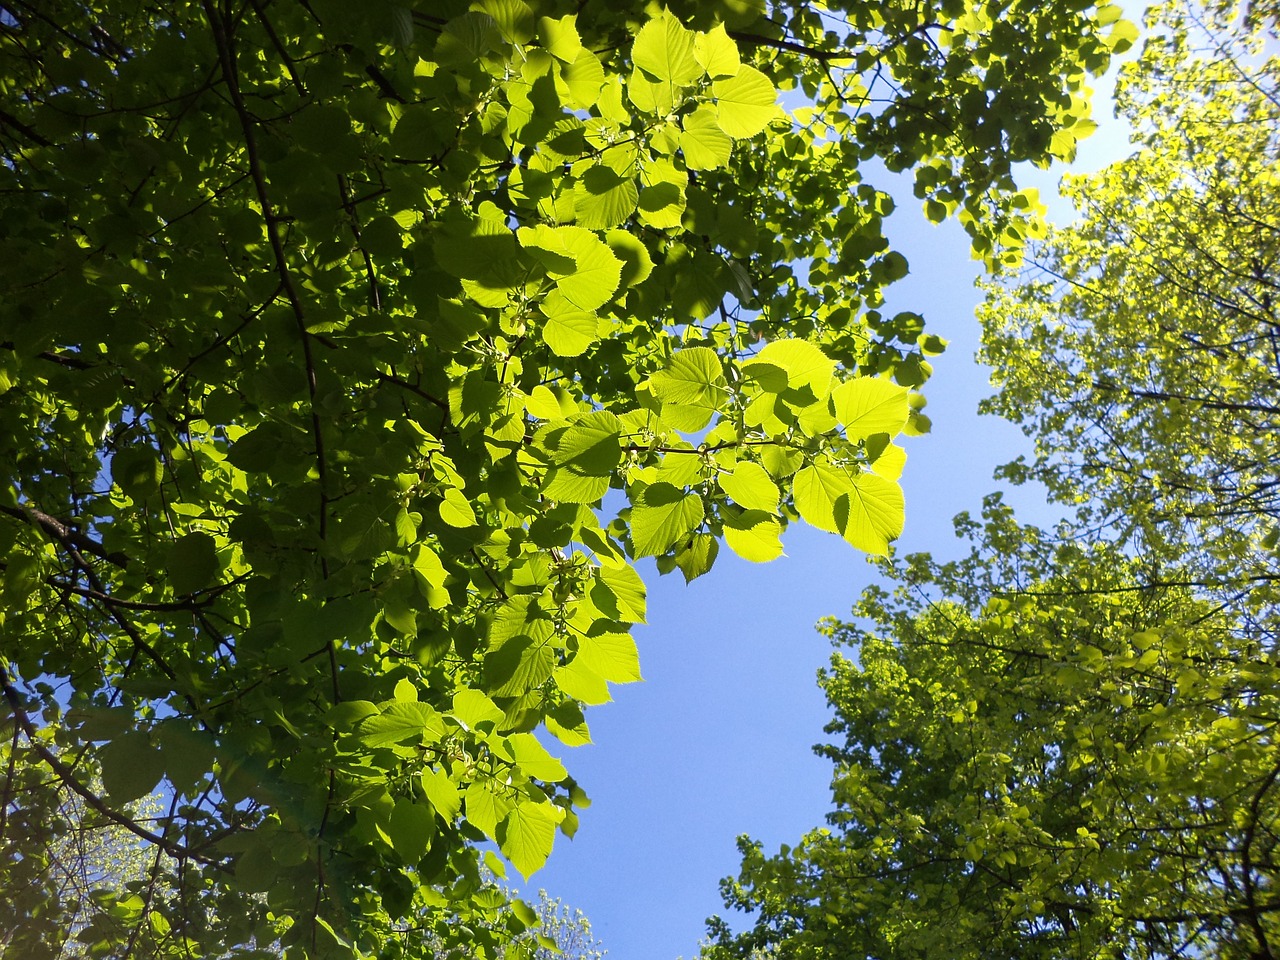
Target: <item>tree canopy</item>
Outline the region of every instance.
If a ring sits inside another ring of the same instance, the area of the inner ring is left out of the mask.
[[[825,623],[824,630],[850,656],[837,656],[821,682],[836,716],[827,731],[839,738],[820,751],[833,762],[833,811],[824,827],[773,857],[744,840],[741,876],[723,887],[728,905],[761,911],[754,928],[734,938],[725,927],[711,957],[750,956],[753,949],[777,945],[779,956],[802,958],[1068,958],[1271,957],[1280,932],[1275,884],[1280,848],[1275,734],[1280,678],[1274,659],[1235,619],[1185,585],[1152,582],[1152,567],[1110,544],[1066,541],[1017,524],[1008,508],[993,499],[984,525],[968,524],[979,545],[964,561],[938,565],[919,555],[893,568],[898,591],[869,590],[853,611],[858,621]]]
[[[1034,198],[1015,189],[1012,164],[1068,156],[1090,128],[1087,79],[1136,36],[1115,5],[964,0],[834,4],[463,0],[412,4],[203,0],[200,4],[3,0],[0,6],[0,618],[0,681],[8,709],[0,884],[33,865],[40,840],[16,829],[29,792],[55,782],[151,847],[146,878],[95,897],[103,921],[80,933],[93,956],[422,956],[428,941],[454,956],[493,957],[538,918],[485,885],[479,863],[536,871],[559,832],[572,837],[585,796],[537,730],[571,747],[590,739],[583,710],[641,674],[630,626],[646,617],[639,557],[692,579],[709,569],[721,543],[753,562],[778,556],[782,529],[797,516],[881,554],[903,527],[900,433],[928,429],[911,397],[942,345],[915,314],[881,315],[882,289],[909,269],[881,230],[893,203],[861,174],[868,160],[911,171],[929,217],[959,216],[989,263],[1013,257],[1035,226]],[[143,820],[130,804],[160,788],[168,813]],[[58,953],[57,931],[23,942],[26,958]],[[4,905],[7,927],[34,930],[23,903]]]
[[[1138,152],[1095,176],[1067,177],[1063,188],[1082,213],[1071,229],[1053,230],[1032,256],[1021,284],[994,290],[982,310],[985,361],[993,365],[998,392],[984,407],[1020,425],[1036,442],[1035,462],[1011,464],[1004,473],[1017,481],[1034,477],[1063,503],[1089,501],[1080,526],[1110,527],[1116,539],[1131,538],[1148,557],[1158,554],[1189,568],[1225,601],[1233,595],[1253,610],[1273,607],[1280,514],[1275,478],[1280,310],[1276,276],[1280,252],[1280,199],[1275,162],[1280,153],[1280,64],[1262,48],[1265,19],[1252,32],[1236,33],[1176,4],[1163,8],[1139,62],[1128,67],[1116,104],[1132,125]]]
[[[1067,179],[1080,219],[1033,244],[1025,271],[1013,283],[991,286],[980,314],[997,394],[984,406],[1022,425],[1036,443],[1036,458],[1003,468],[1013,480],[1038,479],[1074,513],[1051,533],[1021,525],[996,496],[982,524],[959,518],[974,547],[967,559],[942,565],[921,554],[885,565],[895,592],[871,589],[854,609],[856,619],[823,627],[842,650],[821,681],[836,715],[823,753],[835,763],[830,823],[774,857],[744,838],[742,874],[723,886],[728,905],[760,912],[755,926],[736,936],[721,922],[709,958],[741,957],[765,948],[787,957],[1270,958],[1280,952],[1280,743],[1280,671],[1275,631],[1276,287],[1280,232],[1276,170],[1280,161],[1280,62],[1260,42],[1275,25],[1273,7],[1240,20],[1234,11],[1170,3],[1150,10],[1144,54],[1122,72],[1117,109],[1133,124],[1136,152],[1096,174]]]

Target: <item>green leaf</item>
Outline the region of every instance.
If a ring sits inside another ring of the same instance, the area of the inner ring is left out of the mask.
[[[578,357],[600,339],[599,332],[600,320],[594,312],[580,309],[569,301],[559,290],[551,292],[538,306],[545,318],[540,331],[543,339],[555,355],[563,357]]]
[[[502,37],[507,43],[525,45],[533,38],[535,31],[535,16],[533,10],[522,0],[481,0],[481,8],[492,17]]]
[[[547,728],[561,743],[571,747],[592,743],[589,729],[579,705],[570,699],[559,704],[548,713],[545,721]]]
[[[539,687],[552,674],[555,667],[555,655],[545,635],[550,633],[551,625],[547,620],[539,624],[527,624],[528,633],[515,636],[485,656],[483,671],[484,687],[493,695],[499,697],[521,696]]]
[[[718,555],[719,549],[719,542],[712,534],[704,532],[695,534],[690,540],[675,553],[674,559],[687,584],[710,571]]]
[[[694,52],[695,58],[706,74],[713,79],[733,77],[737,74],[741,65],[737,46],[727,34],[724,23],[718,23],[711,32],[696,34]]]
[[[216,552],[216,541],[209,535],[199,531],[186,534],[172,544],[167,571],[169,583],[175,594],[188,595],[211,585],[219,573],[219,563]]]
[[[623,175],[605,165],[601,164],[588,168],[578,181],[574,190],[574,204],[577,223],[581,227],[596,230],[611,228],[623,223],[637,211],[639,190],[634,176]]]
[[[563,414],[560,407],[559,401],[551,389],[543,384],[538,384],[526,398],[525,403],[527,412],[535,418],[548,421],[563,419]]]
[[[527,881],[533,874],[543,866],[552,849],[556,828],[563,816],[561,809],[546,801],[539,803],[519,800],[501,823],[497,832],[497,841],[503,854]]]
[[[427,798],[435,810],[447,823],[451,823],[461,813],[462,795],[457,786],[444,771],[429,769],[424,771],[419,779]]]
[[[512,801],[493,792],[489,782],[479,780],[470,784],[465,791],[465,817],[467,821],[497,843],[499,834],[499,824],[515,806]]]
[[[661,17],[647,22],[637,34],[632,49],[633,63],[653,80],[661,81],[675,88],[689,85],[697,81],[702,74],[702,69],[694,54],[694,33],[686,29],[669,13],[665,12]]]
[[[782,480],[794,474],[803,464],[803,455],[802,451],[789,446],[774,444],[764,447],[761,453],[761,464],[771,476],[778,480]]]
[[[530,252],[552,255],[542,259],[558,290],[569,303],[583,311],[593,311],[607,303],[619,286],[622,265],[605,243],[589,230],[574,226],[550,227],[539,225],[533,228],[523,227],[517,232],[521,243]]]
[[[1137,25],[1130,20],[1117,20],[1113,27],[1108,41],[1112,49],[1113,54],[1119,55],[1130,49],[1137,41],[1140,35],[1140,31]]]
[[[793,494],[796,507],[802,518],[819,529],[840,534],[841,528],[837,521],[836,510],[837,501],[851,492],[856,468],[837,467],[823,460],[819,460],[797,472],[793,480]]]
[[[680,136],[680,146],[685,158],[686,166],[691,170],[706,170],[722,168],[728,164],[732,150],[732,139],[719,127],[715,112],[711,107],[704,105],[682,119],[682,132]]]
[[[606,235],[606,241],[614,254],[622,263],[621,284],[627,287],[632,287],[641,283],[651,275],[654,265],[648,248],[642,240],[625,230],[610,230]]]
[[[537,928],[541,926],[541,919],[533,907],[521,900],[514,900],[511,905],[513,912],[524,926],[527,929]]]
[[[455,693],[452,699],[451,714],[473,730],[481,723],[497,724],[503,720],[504,714],[483,691],[472,689],[463,689]]]
[[[561,72],[564,82],[568,89],[574,106],[585,111],[596,105],[606,78],[602,63],[596,55],[584,48],[580,50],[574,60],[563,67]]]
[[[762,466],[752,461],[739,461],[731,472],[723,472],[718,475],[719,486],[739,505],[748,510],[763,511],[769,514],[776,514],[778,508],[780,493],[777,485]]]
[[[910,410],[908,402],[909,390],[883,378],[861,377],[841,384],[831,392],[832,407],[839,422],[845,426],[848,438],[852,441],[862,440],[875,434],[884,433],[892,437],[901,432],[906,423]]]
[[[779,521],[773,516],[761,510],[747,510],[737,517],[724,516],[724,532],[726,543],[738,555],[751,562],[761,563],[771,561],[782,554],[783,548],[780,540],[781,528]]]
[[[564,503],[593,504],[601,500],[609,490],[611,479],[607,476],[597,476],[583,474],[568,468],[553,468],[547,472],[542,489],[543,495],[552,500]]]
[[[700,407],[713,410],[718,408],[726,393],[726,385],[721,360],[714,350],[706,347],[693,347],[676,352],[664,369],[651,376],[648,382],[652,394],[665,403],[671,403]]]
[[[559,783],[569,776],[561,761],[551,755],[532,733],[518,733],[506,738],[514,760],[526,776],[548,783]]]
[[[907,458],[906,451],[900,447],[892,444],[887,444],[876,455],[870,464],[872,472],[888,480],[895,481],[900,478],[904,470]]]
[[[624,564],[616,566],[603,566],[596,572],[599,579],[617,601],[620,619],[642,624],[646,622],[646,590],[643,580],[633,567]]]
[[[516,247],[511,230],[501,222],[483,217],[450,219],[441,224],[436,234],[434,246],[435,258],[440,267],[458,278],[478,281],[503,289],[515,284]]]
[[[744,364],[744,372],[755,377],[759,369],[761,386],[772,382],[772,376],[767,367],[778,368],[785,372],[788,386],[792,388],[809,387],[818,399],[827,396],[836,364],[817,346],[807,341],[798,339],[784,339],[770,342],[756,356]]]
[[[621,440],[622,424],[615,415],[606,411],[597,411],[580,417],[566,427],[558,430],[545,442],[554,465],[571,468],[582,475],[608,477],[617,466],[622,456]]]
[[[632,540],[637,558],[664,553],[690,534],[703,520],[704,510],[701,498],[697,494],[684,492],[670,484],[658,483],[646,488],[634,499],[630,522]]]
[[[427,704],[416,702],[394,701],[382,706],[380,714],[362,721],[359,725],[357,735],[362,743],[371,747],[387,746],[398,743],[417,744],[435,742],[444,734],[443,724],[435,710]]]
[[[577,659],[585,667],[607,681],[618,683],[638,682],[643,680],[640,671],[638,651],[634,640],[629,634],[605,632],[597,634],[593,632],[579,637]]]
[[[118,803],[125,803],[147,795],[155,789],[164,774],[165,766],[164,754],[156,748],[145,731],[132,730],[108,742],[98,754],[103,785],[112,800]]]
[[[397,855],[407,864],[416,864],[426,853],[435,830],[434,815],[432,810],[407,798],[401,798],[396,801],[387,825],[386,832]]]
[[[158,491],[164,475],[164,468],[156,450],[150,446],[136,445],[127,447],[115,453],[111,459],[110,470],[113,481],[132,499],[143,499]]]
[[[554,673],[555,682],[564,694],[587,705],[598,705],[610,702],[612,698],[609,691],[607,682],[583,663],[576,658],[567,664],[555,668]]]
[[[882,555],[887,552],[889,543],[900,536],[903,530],[905,513],[904,500],[901,488],[897,483],[872,473],[863,472],[856,475],[849,493],[845,496],[842,523],[842,535],[855,547],[873,555]]]
[[[476,516],[469,502],[463,493],[455,488],[449,488],[444,491],[443,498],[439,506],[439,515],[444,522],[452,527],[463,528],[474,526],[476,522]]]
[[[424,543],[419,543],[414,550],[413,569],[421,578],[426,587],[443,587],[447,574],[438,556],[433,549]]]
[[[643,185],[638,198],[638,216],[642,223],[658,229],[680,228],[686,205],[686,188],[688,181],[688,173],[678,169],[667,159],[659,158],[645,164],[641,172],[641,181]]]
[[[579,33],[576,26],[576,15],[572,14],[556,19],[544,16],[538,19],[538,37],[544,48],[558,59],[566,63],[574,62],[583,49]]]
[[[716,106],[719,125],[724,132],[734,139],[750,138],[763,131],[773,119],[779,115],[776,90],[764,74],[750,66],[742,65],[734,77],[713,81],[712,92],[716,99]]]

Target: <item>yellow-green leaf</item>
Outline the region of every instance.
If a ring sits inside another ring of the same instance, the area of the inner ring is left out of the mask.
[[[763,131],[770,121],[778,116],[777,95],[775,88],[765,75],[753,67],[742,65],[733,77],[714,81],[712,91],[716,99],[718,122],[724,132],[735,139],[749,138]]]
[[[563,811],[548,801],[535,803],[521,799],[518,801],[500,824],[497,833],[497,840],[502,853],[527,881],[531,875],[543,866],[552,849],[556,827],[563,817]]]
[[[872,473],[863,472],[856,475],[853,481],[852,488],[842,500],[843,508],[836,509],[844,538],[857,548],[874,555],[884,555],[890,542],[898,538],[903,531],[905,511],[902,489],[897,483]]]
[[[778,487],[763,467],[753,461],[743,461],[736,464],[732,472],[721,473],[718,478],[721,488],[739,505],[745,509],[761,511],[771,514],[777,513],[780,494]]]
[[[710,106],[702,105],[692,113],[684,117],[679,141],[687,167],[691,170],[705,170],[721,168],[729,164],[732,148],[732,140],[718,125],[715,112]]]
[[[724,536],[729,547],[742,558],[752,562],[761,563],[770,561],[781,555],[783,550],[780,538],[781,526],[776,518],[761,510],[748,510],[736,518],[728,516],[724,517]]]
[[[883,378],[861,377],[841,384],[831,392],[832,407],[839,422],[845,426],[847,437],[852,441],[861,440],[878,433],[884,433],[892,437],[901,432],[906,423],[910,410],[908,399],[909,390]]]

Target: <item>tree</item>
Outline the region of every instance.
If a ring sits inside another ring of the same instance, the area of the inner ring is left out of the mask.
[[[0,907],[0,955],[37,959],[67,954],[62,939],[85,929],[89,916],[101,923],[115,921],[117,936],[128,938],[128,926],[123,917],[96,913],[93,908],[94,890],[108,888],[133,893],[145,885],[148,875],[147,851],[135,835],[90,807],[81,796],[62,786],[48,767],[18,763],[15,723],[11,717],[2,729],[4,740],[0,747],[0,766],[7,770],[0,806],[0,861],[8,865],[4,873],[6,895]],[[151,823],[161,812],[159,796],[151,796],[129,806],[125,814],[139,824]],[[88,789],[101,794],[101,783],[89,783]]]
[[[672,3],[452,0],[422,4],[208,0],[195,4],[5,0],[0,6],[0,277],[0,550],[3,554],[0,684],[14,721],[6,797],[37,767],[156,851],[145,897],[102,894],[97,908],[128,919],[128,937],[88,935],[94,955],[421,956],[428,940],[467,957],[518,956],[531,913],[486,892],[477,844],[488,839],[526,876],[543,864],[557,831],[573,836],[583,793],[533,730],[574,746],[590,737],[582,710],[641,674],[629,624],[644,621],[645,590],[632,561],[648,556],[692,579],[709,569],[721,541],[752,561],[776,557],[784,524],[798,515],[875,554],[902,529],[899,432],[928,425],[907,403],[941,344],[914,314],[880,315],[881,289],[908,269],[880,230],[892,203],[860,176],[865,159],[913,170],[930,216],[959,215],[990,262],[1011,256],[1035,221],[1009,175],[1014,162],[1069,155],[1089,124],[1086,79],[1135,36],[1113,6],[939,0],[922,4]],[[139,823],[127,805],[159,787],[172,804],[156,823]],[[790,120],[776,103],[780,88],[812,100]]]
[[[793,957],[1173,957],[1270,958],[1279,952],[1280,669],[1275,638],[1276,268],[1280,227],[1276,182],[1280,61],[1262,56],[1259,38],[1276,23],[1268,8],[1233,26],[1229,10],[1168,4],[1151,11],[1144,55],[1122,75],[1118,106],[1134,125],[1138,152],[1095,175],[1067,180],[1082,216],[1032,248],[1029,271],[1013,287],[992,287],[982,311],[985,350],[1000,392],[984,406],[1021,424],[1037,443],[1037,458],[1004,468],[1014,480],[1036,478],[1078,512],[1051,535],[1018,524],[995,498],[983,526],[960,519],[976,548],[963,562],[939,565],[923,554],[886,567],[898,590],[870,590],[854,610],[863,622],[826,624],[832,639],[857,657],[837,656],[822,682],[837,717],[828,730],[841,738],[820,750],[836,764],[830,825],[772,858],[744,839],[742,874],[724,885],[728,905],[761,911],[754,928],[735,938],[722,923],[708,957],[730,958],[767,945]]]
[[[1225,16],[1166,6],[1139,63],[1129,65],[1116,104],[1132,124],[1138,153],[1094,176],[1067,178],[1063,191],[1080,209],[1080,220],[1067,229],[1051,230],[1017,286],[992,289],[983,310],[984,360],[992,365],[999,390],[983,407],[1021,425],[1036,442],[1036,460],[1004,468],[1015,482],[1034,477],[1063,503],[1089,502],[1080,526],[1108,527],[1149,556],[1159,554],[1191,570],[1215,595],[1252,619],[1252,630],[1270,632],[1278,569],[1274,548],[1280,531],[1280,486],[1276,484],[1280,330],[1280,289],[1275,278],[1280,255],[1280,200],[1274,166],[1280,151],[1280,61],[1262,56],[1263,21],[1250,33],[1229,33]]]
[[[735,939],[725,929],[709,957],[747,956],[750,949],[775,943],[784,957],[1161,958],[1190,955],[1248,960],[1274,956],[1280,932],[1280,815],[1276,732],[1280,668],[1232,616],[1186,587],[1153,582],[1150,568],[1111,545],[1063,541],[1015,523],[1009,510],[993,499],[985,526],[967,525],[979,544],[966,560],[939,566],[921,555],[895,566],[896,593],[870,589],[853,612],[867,624],[827,622],[823,630],[857,658],[837,656],[821,682],[837,717],[827,729],[839,739],[821,750],[835,765],[830,823],[773,858],[744,840],[742,875],[724,886],[729,905],[761,911],[753,930]]]

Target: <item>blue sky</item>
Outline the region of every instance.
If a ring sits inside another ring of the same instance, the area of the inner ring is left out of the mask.
[[[813,627],[822,616],[844,616],[875,570],[841,539],[797,523],[783,536],[787,555],[767,565],[752,565],[723,549],[712,572],[687,587],[679,575],[659,577],[649,560],[640,568],[649,587],[649,624],[635,630],[645,682],[615,689],[615,702],[588,712],[594,744],[563,752],[566,764],[593,800],[572,843],[560,837],[548,865],[529,882],[585,912],[613,960],[668,960],[695,955],[707,916],[723,912],[717,881],[738,870],[735,836],[748,833],[772,852],[822,823],[829,806],[829,765],[811,754],[829,714],[814,676],[830,657],[830,647]],[[978,400],[989,393],[987,371],[972,360],[978,341],[973,283],[980,269],[969,257],[967,238],[954,222],[935,227],[925,220],[906,180],[867,177],[895,194],[900,209],[887,222],[890,239],[909,259],[912,273],[888,292],[888,311],[912,310],[925,316],[927,329],[951,341],[924,390],[934,431],[928,437],[905,440],[909,458],[903,479],[908,523],[898,549],[955,556],[963,549],[952,533],[951,517],[963,510],[979,511],[982,497],[998,487],[991,477],[994,467],[1030,449],[1014,426],[975,415]],[[1097,84],[1099,131],[1085,144],[1073,170],[1093,170],[1127,152],[1124,127],[1110,119],[1110,78]],[[1024,184],[1038,186],[1056,221],[1069,221],[1071,210],[1052,195],[1061,169],[1028,172]],[[1025,520],[1044,523],[1054,516],[1033,489],[1009,495]]]

